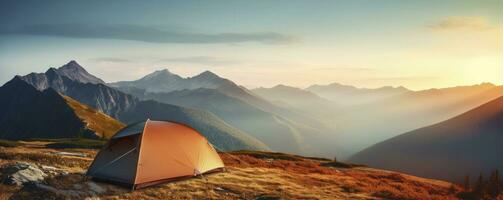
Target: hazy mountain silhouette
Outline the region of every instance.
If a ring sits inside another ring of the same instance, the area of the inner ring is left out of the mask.
[[[159,70],[147,75],[140,79],[133,81],[122,81],[114,83],[110,83],[111,86],[118,87],[132,87],[136,88],[143,89],[147,92],[169,92],[178,90],[203,88],[214,89],[221,87],[227,84],[234,85],[234,83],[226,79],[224,79],[209,71],[206,71],[196,76],[187,78],[183,78],[164,69],[165,70]]]
[[[299,111],[289,109],[284,105],[276,105],[258,96],[245,88],[238,85],[211,72],[207,71],[190,78],[182,78],[165,70],[152,73],[136,81],[131,81],[126,85],[122,83],[113,85],[124,85],[117,88],[142,99],[151,99],[165,103],[208,110],[230,124],[248,133],[262,141],[274,150],[287,152],[316,155],[333,155],[335,144],[330,142],[334,138],[328,136],[331,131],[319,121],[304,114]],[[153,89],[160,85],[169,85],[176,82],[177,86],[163,87],[166,92],[148,92],[159,90]]]
[[[183,111],[187,108],[154,102],[155,101],[141,101],[137,98],[100,83],[95,84],[79,82],[81,80],[69,77],[77,77],[70,73],[59,73],[58,69],[51,68],[46,73],[40,74],[33,73],[26,76],[18,76],[14,79],[21,79],[34,86],[38,86],[38,89],[47,88],[53,89],[76,100],[113,116],[126,123],[131,123],[137,120],[144,120],[150,117],[150,113],[155,113],[156,119],[168,120],[188,124],[201,132],[211,139],[209,140],[223,150],[252,149],[264,150],[269,148],[258,140],[246,133],[229,125],[217,117],[200,110],[190,109],[186,111],[192,114],[187,116]],[[67,70],[79,73],[82,67],[73,64],[69,66],[80,70]]]
[[[211,113],[205,111],[161,103],[150,100],[139,102],[136,106],[128,110],[121,114],[120,119],[129,123],[146,120],[146,119],[159,120],[166,120],[173,121],[189,125],[200,131],[212,144],[221,150],[238,150],[242,149],[255,150],[270,150],[268,146],[246,133],[238,129],[231,126]]]
[[[294,87],[283,85],[278,85],[271,88],[264,88],[264,87],[253,89],[252,92],[258,95],[263,98],[268,100],[276,104],[288,106],[289,108],[296,109],[319,119],[328,119],[334,117],[339,111],[338,105],[334,102],[321,97],[314,93],[309,91]]]
[[[405,93],[411,91],[406,88],[402,87],[395,87],[387,86],[379,88],[372,89],[366,88],[358,88],[353,86],[336,83],[332,83],[328,85],[315,85],[309,86],[306,90],[314,93],[322,97],[330,100],[335,102],[340,105],[349,106],[362,104],[372,102],[381,99],[396,95]]]
[[[425,177],[444,179],[449,180],[460,181],[467,175],[473,177],[477,177],[480,172],[488,173],[492,170],[496,169],[503,170],[503,160],[501,148],[503,144],[503,96],[481,106],[446,121],[409,132],[379,143],[357,154],[351,158],[352,161],[366,164],[375,167],[401,171]]]
[[[292,132],[288,122],[280,117],[262,110],[246,103],[240,100],[226,95],[214,89],[198,88],[200,89],[175,91],[168,93],[146,93],[141,89],[137,89],[138,94],[134,94],[132,89],[128,92],[143,99],[152,99],[161,102],[182,106],[197,108],[207,110],[213,113],[232,125],[249,133],[277,151],[294,152],[301,152],[301,142],[299,136]]]
[[[471,86],[462,86],[447,88],[433,89],[418,91],[412,91],[399,95],[397,95],[362,105],[347,108],[337,116],[338,128],[338,136],[343,140],[347,142],[343,144],[350,153],[355,153],[371,145],[409,131],[440,122],[446,120],[497,98],[503,94],[503,87],[497,86],[490,84],[480,84]]]
[[[2,108],[0,110],[0,138],[5,139],[53,138],[74,138],[78,137],[89,138],[98,138],[107,134],[118,130],[122,127],[121,123],[116,120],[94,110],[78,111],[74,109],[86,106],[76,104],[76,102],[69,103],[69,101],[50,88],[40,91],[22,80],[18,77],[15,78],[0,87],[0,104]],[[107,123],[106,128],[102,127],[94,126],[95,123]],[[94,115],[79,115],[76,113],[91,112]]]

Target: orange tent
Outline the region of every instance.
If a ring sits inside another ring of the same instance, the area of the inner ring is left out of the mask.
[[[176,179],[191,177],[205,173],[223,170],[224,165],[221,159],[211,144],[199,133],[195,130],[185,125],[171,122],[146,120],[148,121],[133,124],[123,129],[114,135],[107,144],[97,155],[88,170],[86,175],[99,180],[113,182],[130,187],[134,189],[156,184]]]

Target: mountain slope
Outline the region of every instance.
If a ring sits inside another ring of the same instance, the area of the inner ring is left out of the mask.
[[[339,135],[342,140],[347,141],[347,149],[354,153],[358,152],[371,145],[393,137],[403,133],[443,121],[461,114],[476,107],[495,99],[503,95],[503,87],[490,84],[481,84],[469,86],[461,86],[448,88],[432,89],[420,91],[411,91],[403,94],[397,95],[362,105],[347,108],[336,117],[339,124]]]
[[[76,108],[85,107],[76,101],[69,98],[64,98],[50,88],[42,91],[39,91],[16,76],[14,79],[10,81],[0,88],[0,104],[2,107],[0,110],[0,138],[7,139],[51,138],[73,138],[78,137],[93,138],[97,138],[108,133],[117,131],[123,126],[121,123],[103,114],[88,108],[86,112],[97,113],[93,115],[89,115],[84,118],[76,113],[81,112],[75,110]],[[114,125],[103,129],[89,123],[97,124],[100,123],[109,123]],[[106,117],[107,121],[103,121]]]
[[[338,111],[338,107],[335,102],[325,99],[309,91],[298,88],[282,85],[278,85],[271,88],[259,88],[251,90],[252,92],[269,101],[282,105],[286,105],[291,108],[299,110],[303,112],[311,114],[315,117],[321,118],[325,118],[332,117]]]
[[[80,118],[90,129],[95,131],[97,136],[101,138],[110,138],[119,130],[125,127],[124,124],[109,116],[105,114],[79,102],[75,100],[70,97],[62,95],[67,103],[74,111],[78,118]]]
[[[319,121],[297,110],[292,110],[286,107],[276,105],[256,95],[252,92],[238,85],[211,72],[207,71],[190,78],[182,78],[165,70],[152,73],[138,80],[113,85],[122,85],[118,89],[142,99],[152,99],[161,102],[177,105],[196,108],[210,111],[228,123],[248,133],[262,141],[274,150],[307,155],[320,155],[332,157],[336,146],[333,139],[328,137],[332,131]],[[159,86],[163,86],[163,92],[150,92],[159,90]]]
[[[111,83],[110,85],[117,87],[121,90],[126,91],[141,89],[145,90],[146,93],[165,93],[182,90],[192,90],[201,88],[218,90],[219,92],[231,97],[238,99],[248,104],[263,110],[280,116],[296,122],[307,124],[312,127],[323,127],[323,124],[320,123],[315,119],[305,116],[301,113],[293,111],[281,106],[275,105],[260,97],[243,87],[241,87],[229,80],[221,77],[209,71],[206,71],[193,77],[185,78],[181,78],[180,76],[173,74],[166,70],[161,70],[150,74],[138,80],[134,81]]]
[[[287,121],[270,113],[264,111],[235,98],[226,95],[217,90],[213,89],[199,88],[200,89],[175,91],[168,93],[148,93],[141,89],[129,90],[130,93],[142,99],[152,99],[160,102],[187,107],[196,108],[209,111],[222,119],[231,125],[245,131],[261,141],[265,143],[275,151],[294,152],[302,152],[302,142],[300,136],[291,130]],[[277,121],[284,121],[284,123],[280,123]]]
[[[157,120],[167,120],[181,123],[189,125],[200,132],[214,145],[221,150],[239,150],[243,149],[258,150],[269,150],[269,148],[263,143],[244,132],[229,125],[211,113],[200,110],[186,108],[157,102],[149,100],[151,101],[141,101],[134,107],[121,114],[119,119],[127,123],[132,123],[148,119]]]
[[[141,101],[137,98],[100,83],[96,84],[79,82],[80,79],[71,79],[77,75],[65,73],[60,73],[60,68],[56,69],[52,68],[45,73],[41,74],[30,74],[26,76],[16,76],[15,79],[22,80],[34,86],[38,86],[38,89],[49,88],[53,89],[61,93],[87,105],[121,120],[122,122],[131,123],[135,120],[147,119],[153,112],[158,119],[176,121],[183,119],[182,123],[185,123],[193,127],[206,136],[210,136],[209,140],[216,145],[218,142],[220,148],[227,150],[252,149],[255,150],[267,150],[268,147],[248,134],[229,125],[213,115],[208,115],[204,111],[196,110],[191,110],[192,115],[186,115],[183,111],[186,109],[177,106],[162,104],[152,101]],[[75,64],[68,65],[64,68],[68,71],[79,72],[84,68]],[[92,115],[92,113],[84,113],[77,114],[88,115]],[[103,128],[107,126],[102,124],[97,126]],[[67,68],[76,68],[71,71]],[[111,134],[107,132],[105,135]]]
[[[494,169],[503,170],[503,160],[501,148],[503,144],[503,96],[490,102],[444,122],[409,132],[385,141],[368,148],[352,157],[352,161],[382,168],[401,171],[421,176],[457,181],[461,181],[467,174],[474,178],[481,172],[487,173]]]
[[[133,106],[138,101],[134,98],[107,86],[102,83],[103,81],[86,72],[84,68],[79,65],[74,61],[72,61],[67,64],[57,69],[51,68],[44,73],[32,73],[25,76],[20,76],[19,78],[32,85],[39,90],[43,90],[48,88],[52,88],[58,92],[68,96],[107,114],[113,117],[117,117],[119,112],[121,112]]]

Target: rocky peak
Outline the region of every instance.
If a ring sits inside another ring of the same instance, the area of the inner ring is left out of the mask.
[[[58,74],[62,76],[65,76],[70,79],[76,81],[83,83],[104,84],[105,84],[105,82],[89,73],[80,65],[75,61],[73,60],[66,64],[58,68],[59,69],[50,68],[46,73],[50,71],[54,71]]]
[[[221,79],[221,77],[220,77],[216,74],[210,71],[207,70],[194,77],[192,78],[201,79],[208,80],[217,79]]]

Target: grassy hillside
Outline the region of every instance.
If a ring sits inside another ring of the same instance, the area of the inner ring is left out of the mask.
[[[22,146],[0,149],[0,167],[9,163],[21,161],[44,165],[53,166],[70,174],[66,175],[53,175],[47,178],[41,183],[44,187],[26,186],[10,186],[0,184],[0,199],[68,199],[70,194],[72,199],[83,199],[88,197],[108,199],[405,199],[457,199],[456,195],[461,191],[460,187],[447,182],[421,178],[399,173],[363,167],[331,167],[329,160],[304,157],[288,154],[248,151],[219,153],[227,168],[226,172],[205,175],[205,179],[197,178],[167,183],[134,191],[105,183],[99,183],[83,178],[82,174],[90,164],[97,151],[93,150],[80,149],[64,150],[76,153],[83,153],[82,156],[58,155],[59,150],[44,148],[33,143],[26,143]]]
[[[125,125],[117,120],[101,112],[94,109],[75,100],[68,96],[62,95],[68,104],[74,111],[77,116],[85,122],[87,127],[91,130],[95,131],[97,135],[101,138],[109,138],[113,136],[117,131],[125,127]]]
[[[43,91],[39,91],[30,85],[17,77],[0,87],[0,138],[14,140],[36,138],[73,138],[77,137],[96,138],[93,131],[89,130],[81,119],[77,117],[73,110],[68,104],[62,96],[52,89],[47,89]]]

